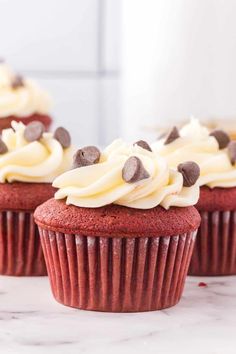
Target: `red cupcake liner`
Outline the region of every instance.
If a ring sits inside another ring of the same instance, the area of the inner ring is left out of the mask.
[[[53,295],[57,301],[65,305],[86,310],[117,312],[131,312],[157,310],[173,306],[179,301],[182,294],[186,276],[189,266],[195,240],[196,232],[187,233],[182,235],[167,237],[149,237],[126,238],[90,237],[49,231],[39,227],[40,235]]]
[[[189,275],[206,276],[236,275],[236,211],[215,211],[211,212],[203,211],[199,211],[202,219],[198,232],[189,271]]]
[[[47,275],[46,265],[44,259],[37,226],[34,221],[33,212],[15,211],[1,211],[0,214],[0,275],[19,276],[40,276]]]

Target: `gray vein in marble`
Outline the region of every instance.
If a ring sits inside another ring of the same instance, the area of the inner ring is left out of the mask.
[[[120,354],[218,354],[236,354],[236,277],[214,278],[202,278],[192,277],[188,278],[184,295],[180,303],[175,307],[159,312],[128,314],[113,314],[81,311],[65,307],[55,302],[51,294],[47,278],[16,278],[0,277],[0,354]],[[202,288],[197,285],[201,280],[208,285]]]

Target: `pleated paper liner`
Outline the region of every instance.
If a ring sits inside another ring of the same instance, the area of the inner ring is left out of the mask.
[[[199,211],[202,219],[200,227],[197,236],[192,259],[189,270],[189,275],[206,276],[236,275],[236,211],[217,211],[211,212],[203,211]]]
[[[126,238],[90,237],[49,231],[39,228],[45,258],[53,295],[57,301],[65,305],[86,310],[117,312],[131,312],[157,310],[173,306],[179,301],[182,294],[186,276],[188,270],[194,244],[196,232],[188,233],[182,235],[167,237],[149,237]]]
[[[33,212],[15,211],[1,211],[0,214],[0,275],[17,276],[38,276],[47,275],[47,272],[39,236],[38,229],[34,221]]]

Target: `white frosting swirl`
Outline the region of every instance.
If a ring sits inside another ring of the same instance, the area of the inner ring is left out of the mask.
[[[171,168],[177,168],[178,164],[187,161],[194,161],[199,165],[200,169],[199,185],[201,186],[206,185],[211,188],[218,187],[236,187],[236,166],[231,164],[228,154],[227,148],[220,150],[217,140],[212,136],[210,136],[207,128],[200,124],[197,119],[192,118],[189,124],[185,125],[180,131],[180,137],[169,144],[165,145],[163,139],[157,142],[152,145],[153,150],[165,158]]]
[[[81,207],[99,207],[113,203],[129,207],[143,209],[149,209],[160,205],[167,209],[172,206],[176,206],[183,207],[193,205],[197,202],[199,195],[199,187],[195,185],[189,188],[183,187],[183,177],[179,172],[169,169],[165,160],[157,155],[138,146],[128,145],[121,140],[115,140],[112,144],[105,149],[101,155],[100,162],[93,165],[78,168],[69,171],[56,178],[52,186],[59,188],[55,195],[55,199],[62,199],[66,198],[66,203],[75,205]],[[136,156],[141,160],[150,177],[134,183],[126,183],[122,178],[122,170],[127,159],[132,156]]]
[[[17,181],[28,182],[45,182],[49,183],[53,181],[55,177],[68,170],[71,166],[74,150],[71,146],[67,149],[63,149],[60,143],[55,139],[53,137],[52,133],[44,133],[40,141],[28,142],[24,139],[25,124],[12,121],[12,128],[6,129],[2,131],[2,139],[8,148],[8,152],[4,154],[0,155],[0,183]]]
[[[35,113],[42,114],[48,114],[51,105],[51,101],[47,93],[39,88],[37,84],[33,81],[28,79],[24,79],[24,85],[20,87],[16,88],[12,88],[12,81],[15,76],[11,69],[5,63],[0,63],[0,118],[9,117],[7,116],[25,117],[29,116]]]

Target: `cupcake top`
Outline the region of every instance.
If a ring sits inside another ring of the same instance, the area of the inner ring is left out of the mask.
[[[197,119],[192,118],[190,122],[179,131],[175,126],[170,132],[169,135],[153,144],[152,149],[166,159],[170,167],[177,169],[180,163],[191,160],[197,163],[200,168],[200,177],[198,182],[200,186],[206,185],[211,188],[218,187],[222,187],[224,188],[236,186],[236,168],[235,164],[236,160],[236,141],[231,141],[227,133],[222,130],[209,131],[205,126],[201,125]]]
[[[25,117],[29,116],[35,113],[42,114],[48,114],[51,105],[51,101],[47,93],[40,88],[38,86],[34,81],[24,78],[14,73],[8,65],[4,63],[0,62],[0,118],[9,117],[7,116]]]
[[[35,121],[25,126],[24,123],[12,121],[12,128],[6,129],[2,131],[2,135],[0,139],[0,183],[19,181],[24,182],[40,182],[51,183],[55,177],[66,171],[70,167],[74,150],[71,145],[69,133],[62,127],[56,129],[54,134],[44,132],[44,127],[41,122]]]
[[[198,177],[196,170],[199,167],[193,163],[194,166],[188,166],[186,176],[192,176],[192,180],[188,185],[184,186],[184,176],[181,171],[171,170],[164,159],[153,152],[148,144],[142,140],[132,145],[124,142],[118,138],[101,153],[95,146],[89,146],[78,150],[74,156],[74,162],[73,169],[56,178],[53,184],[54,187],[59,188],[55,195],[55,199],[62,199],[66,198],[66,204],[72,204],[80,207],[95,208],[111,204],[116,204],[132,208],[145,209],[149,209],[160,205],[166,209],[175,206],[183,207],[193,205],[197,202],[199,195],[199,188],[197,183],[195,183]],[[193,178],[193,170],[196,172]]]

